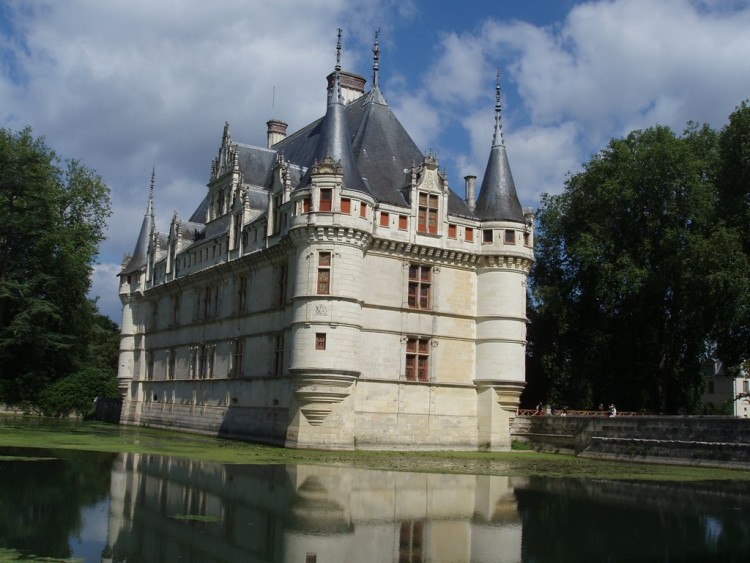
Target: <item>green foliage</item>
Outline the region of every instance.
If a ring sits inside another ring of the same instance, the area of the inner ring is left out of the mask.
[[[119,398],[119,393],[116,379],[106,372],[94,367],[89,367],[63,378],[45,388],[41,394],[39,405],[40,409],[44,415],[53,416],[67,416],[73,414],[81,416],[87,416],[92,412],[94,399],[98,397],[105,398]]]
[[[750,289],[750,263],[743,249],[741,230],[724,221],[719,211],[721,196],[716,178],[720,172],[719,137],[713,130],[691,124],[681,137],[664,126],[633,132],[623,139],[616,139],[584,165],[584,171],[569,178],[562,194],[544,197],[537,216],[536,263],[532,271],[529,347],[529,402],[540,399],[587,409],[614,401],[620,409],[665,412],[697,412],[700,408],[707,343],[716,343],[726,364],[737,364],[750,352],[740,342],[748,327],[747,300]]]
[[[0,128],[0,401],[11,403],[36,402],[45,386],[89,365],[94,337],[91,333],[97,325],[95,304],[87,298],[92,268],[110,211],[108,188],[99,177],[75,160],[62,162],[41,138],[34,138],[28,128],[16,133]]]

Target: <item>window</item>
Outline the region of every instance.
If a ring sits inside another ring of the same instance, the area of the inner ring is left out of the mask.
[[[205,377],[211,379],[214,377],[215,351],[215,345],[210,345],[206,347],[204,358],[206,363],[205,370]]]
[[[530,233],[528,232],[524,232],[523,235],[524,245],[528,247],[530,246]]]
[[[457,238],[457,229],[456,225],[452,224],[448,224],[448,237],[453,239]]]
[[[408,228],[408,220],[406,215],[399,215],[399,219],[398,228],[401,230],[407,230]]]
[[[320,189],[320,203],[319,210],[322,212],[328,212],[332,211],[332,189]]]
[[[431,279],[431,267],[427,266],[411,264],[409,268],[408,295],[408,305],[411,308],[424,309],[430,309]]]
[[[326,333],[316,333],[315,338],[315,349],[318,350],[326,350]]]
[[[470,227],[466,227],[465,230],[465,241],[468,242],[473,242],[474,240],[474,229]]]
[[[308,552],[305,557],[305,563],[317,563],[317,555],[316,553]]]
[[[423,559],[424,527],[422,521],[405,521],[401,523],[399,542],[399,563],[421,563]]]
[[[197,377],[198,365],[198,353],[199,355],[198,347],[190,347],[190,352],[189,376],[193,379]]]
[[[516,242],[515,231],[509,229],[504,231],[504,243],[506,244],[515,245]]]
[[[154,364],[154,356],[153,352],[147,351],[146,354],[146,360],[147,364],[146,375],[147,380],[153,380]]]
[[[362,202],[360,206],[360,217],[365,218],[366,218],[367,214],[367,204],[364,202]]]
[[[171,380],[175,380],[176,356],[176,349],[173,348],[168,351],[167,374],[167,379]]]
[[[238,249],[241,238],[242,219],[242,215],[238,213],[234,215],[234,230],[233,249]]]
[[[174,326],[178,326],[180,321],[180,295],[172,295],[171,320],[171,324]]]
[[[420,191],[418,195],[419,200],[418,213],[418,232],[422,233],[437,234],[438,228],[438,196],[434,194],[428,194]]]
[[[331,259],[331,252],[320,252],[318,258],[317,295],[328,295],[330,292],[330,281]]]
[[[341,213],[348,214],[352,213],[351,212],[351,199],[349,198],[341,198]]]
[[[281,227],[281,208],[283,201],[283,197],[281,193],[273,197],[273,221],[272,230],[273,234],[279,234]]]
[[[427,382],[429,378],[429,361],[430,339],[407,338],[406,347],[406,381],[412,381]]]
[[[244,356],[244,341],[241,339],[236,339],[232,341],[232,351],[230,377],[235,378],[242,377]]]
[[[219,315],[219,296],[220,288],[218,285],[213,288],[213,292],[212,305],[210,312],[211,318],[217,318]]]
[[[282,375],[283,371],[284,335],[282,334],[277,335],[275,340],[274,359],[274,374],[278,376]]]
[[[287,271],[286,265],[280,265],[277,272],[278,274],[277,285],[276,306],[281,306],[285,304],[286,298],[288,276]]]
[[[487,230],[483,230],[483,243],[492,243],[493,241],[493,231],[490,229],[485,229]]]
[[[202,313],[200,317],[202,319],[208,319],[210,316],[212,305],[212,287],[205,287],[203,291],[203,306]]]
[[[379,221],[380,226],[387,227],[389,226],[389,213],[387,212],[382,212],[381,210],[380,217],[380,223]]]
[[[302,201],[302,210],[303,214],[306,214],[310,212],[311,204],[311,198],[309,197],[305,197]]]
[[[197,376],[200,380],[205,378],[205,355],[206,349],[205,345],[203,345],[197,348],[197,359],[196,357],[197,364]]]
[[[237,312],[241,313],[246,310],[247,302],[247,279],[245,276],[237,278]]]

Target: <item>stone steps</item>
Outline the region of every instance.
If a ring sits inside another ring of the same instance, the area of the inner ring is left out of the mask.
[[[750,469],[750,420],[725,417],[643,417],[613,418],[530,416],[518,416],[511,425],[511,435],[513,439],[528,442],[537,449],[547,451],[573,452],[583,457],[596,458]]]

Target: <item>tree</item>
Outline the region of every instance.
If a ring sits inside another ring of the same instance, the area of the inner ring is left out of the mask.
[[[741,238],[745,256],[750,258],[750,107],[747,102],[743,102],[729,117],[729,121],[719,134],[719,167],[717,177],[717,183],[719,191],[719,207],[720,219],[737,232]],[[733,337],[719,343],[717,349],[720,358],[747,359],[750,347],[750,292],[746,292],[743,299],[738,301],[725,318],[726,327]],[[731,375],[739,371],[739,362],[725,362]]]
[[[633,132],[623,139],[616,139],[584,165],[584,171],[567,179],[563,194],[544,197],[538,213],[537,259],[531,277],[529,390],[555,402],[590,408],[601,402],[615,401],[621,409],[669,412],[698,410],[703,389],[703,366],[708,342],[725,344],[737,339],[736,330],[724,321],[734,316],[737,305],[747,298],[750,269],[738,230],[718,219],[719,196],[715,182],[718,166],[718,143],[715,131],[691,125],[680,137],[664,126]],[[735,356],[724,358],[727,363],[739,361],[739,346],[726,346]]]
[[[0,129],[0,401],[12,403],[24,401],[36,402],[44,386],[86,367],[90,356],[96,306],[86,295],[90,287],[92,268],[110,211],[109,190],[100,177],[75,160],[61,161],[41,138],[34,138],[29,128],[17,132]]]

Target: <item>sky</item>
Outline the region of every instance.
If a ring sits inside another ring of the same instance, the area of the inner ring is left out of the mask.
[[[472,173],[480,185],[493,135],[496,70],[501,71],[503,132],[515,183],[523,207],[538,208],[542,193],[561,193],[567,177],[615,137],[660,123],[682,133],[689,120],[721,129],[732,111],[750,95],[750,0],[274,0],[65,0],[0,0],[0,127],[15,130],[28,126],[62,157],[77,159],[101,176],[111,190],[112,214],[93,275],[91,297],[97,297],[100,311],[119,323],[121,312],[116,279],[124,255],[133,251],[148,199],[152,168],[155,173],[154,200],[157,229],[165,232],[174,213],[187,220],[205,194],[211,163],[220,146],[225,121],[235,141],[266,146],[266,120],[273,118],[288,122],[290,133],[325,114],[325,78],[335,65],[337,28],[343,28],[341,67],[371,80],[373,34],[379,29],[380,60],[379,83],[388,104],[424,153],[432,151],[447,172],[451,188],[463,197],[463,177]]]

